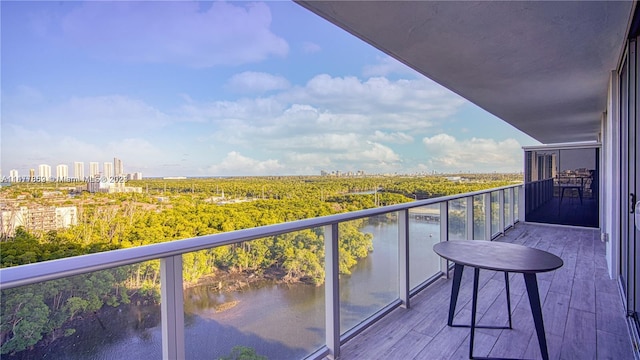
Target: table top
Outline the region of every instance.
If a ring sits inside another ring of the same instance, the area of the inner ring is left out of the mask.
[[[526,273],[534,273],[545,272],[557,269],[563,265],[563,260],[557,256],[545,251],[521,245],[494,241],[474,240],[457,240],[455,241],[447,241],[438,243],[433,246],[433,250],[442,257],[461,265],[469,266],[484,269],[499,271]]]
[[[584,186],[580,184],[559,184],[558,186],[561,188],[581,188]]]

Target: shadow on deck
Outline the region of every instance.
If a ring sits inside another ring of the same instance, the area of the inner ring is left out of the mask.
[[[597,199],[586,197],[581,200],[576,196],[572,197],[568,196],[561,199],[558,197],[554,197],[540,207],[526,215],[526,221],[531,222],[551,224],[555,224],[599,228],[599,212]]]
[[[527,224],[518,224],[497,240],[520,244],[548,251],[562,257],[565,266],[555,271],[537,275],[550,359],[633,359],[632,347],[625,318],[625,313],[617,282],[608,278],[605,256],[605,244],[600,241],[598,230]],[[340,359],[468,359],[470,329],[446,327],[451,281],[443,278],[411,299],[411,309],[398,308],[374,325],[342,346]],[[477,329],[473,356],[523,359],[537,359],[541,358],[523,278],[520,274],[510,274],[513,326],[512,330]],[[506,325],[508,320],[503,273],[482,270],[480,274],[480,284],[477,319],[480,325]],[[470,323],[471,309],[472,271],[464,271],[454,323]]]

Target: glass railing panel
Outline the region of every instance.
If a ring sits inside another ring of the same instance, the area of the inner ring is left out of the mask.
[[[486,221],[485,206],[485,199],[484,195],[477,195],[473,197],[473,222],[474,220],[473,229],[473,239],[480,240],[485,240],[485,225]]]
[[[272,359],[301,359],[325,344],[324,248],[323,232],[321,228],[293,232],[212,249],[184,254],[183,259],[185,326],[185,351],[187,359],[216,359],[233,355],[233,351],[245,351]]]
[[[438,255],[433,252],[433,245],[440,241],[440,204],[434,204],[409,210],[409,269],[410,289],[414,288],[428,279],[440,271],[440,259]]]
[[[510,191],[509,189],[505,189],[504,191],[503,189],[504,199],[503,213],[504,219],[504,226],[507,227],[512,223],[511,216],[511,202]]]
[[[499,224],[499,209],[500,211],[499,202],[499,195],[498,191],[492,191],[491,194],[491,231],[492,237],[500,233]]]
[[[390,213],[383,215],[341,223],[339,227],[339,238],[340,250],[339,254],[340,272],[340,313],[341,323],[340,331],[342,335],[398,298],[398,218],[396,213]]]
[[[136,359],[162,359],[162,354],[159,271],[159,260],[141,263],[4,290],[1,294],[1,327],[3,335],[0,347],[1,357],[14,353],[6,358],[27,359],[66,359],[71,360]]]
[[[467,239],[466,230],[467,229],[466,222],[467,218],[466,217],[467,208],[466,203],[466,198],[461,198],[463,199],[450,200],[448,206],[448,228],[449,240],[463,240]]]

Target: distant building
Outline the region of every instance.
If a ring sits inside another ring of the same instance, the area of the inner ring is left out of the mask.
[[[90,162],[89,165],[89,177],[98,177],[100,173],[99,168],[99,163],[97,162]]]
[[[64,164],[60,164],[56,166],[56,180],[59,181],[67,181],[69,177],[68,165]]]
[[[10,182],[17,182],[19,177],[18,170],[14,169],[11,169],[9,173],[9,178]]]
[[[130,187],[125,185],[124,179],[118,178],[114,178],[110,179],[106,177],[97,178],[93,181],[88,181],[86,190],[91,193],[101,192],[104,193],[128,193],[132,192],[141,193],[143,188],[139,187]]]
[[[39,233],[62,229],[77,224],[77,209],[75,206],[55,207],[36,206],[32,207],[23,206],[18,208],[3,208],[0,212],[0,234],[4,237],[12,237],[15,233],[15,229],[20,226],[24,227],[28,232]]]
[[[85,177],[84,172],[84,162],[74,162],[74,177],[79,180],[82,181],[84,178]]]
[[[142,172],[133,172],[135,173],[128,174],[127,178],[130,180],[141,180],[143,179]]]
[[[38,176],[39,176],[41,180],[47,180],[47,181],[52,178],[51,170],[51,166],[46,164],[40,164],[38,168]]]
[[[113,163],[114,167],[114,175],[117,176],[123,176],[124,174],[124,169],[122,160],[118,158],[114,157]]]
[[[35,169],[30,169],[29,172],[29,180],[33,180],[33,179],[35,176]]]
[[[104,162],[103,169],[102,177],[109,179],[114,177],[113,164],[114,163],[108,162]]]

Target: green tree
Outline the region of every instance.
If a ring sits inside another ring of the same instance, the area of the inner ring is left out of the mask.
[[[243,346],[234,346],[230,354],[229,355],[220,357],[219,360],[265,360],[269,359],[266,356],[258,355],[254,349],[249,347]]]
[[[0,347],[0,354],[8,354],[24,350],[34,345],[43,338],[46,328],[50,311],[48,306],[44,303],[44,296],[38,292],[34,286],[28,286],[22,288],[3,291],[3,300],[0,306],[0,314],[2,318],[2,322],[0,325],[0,337],[2,340]]]

